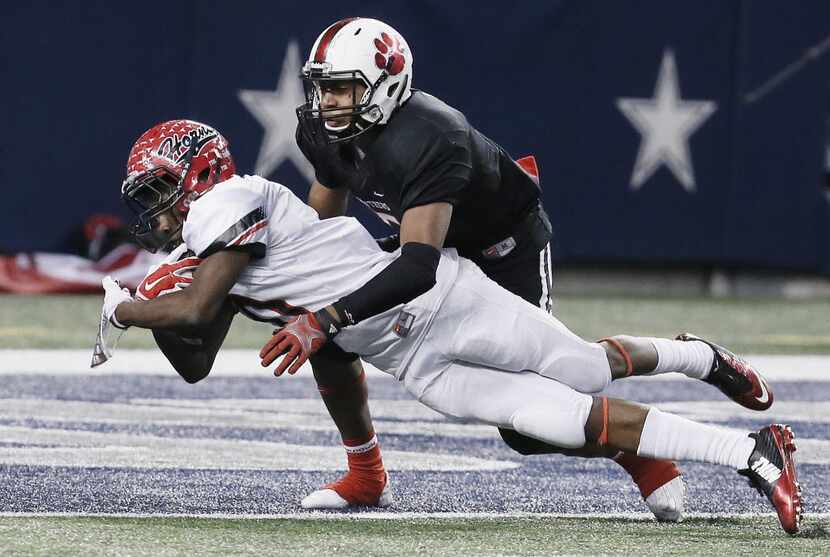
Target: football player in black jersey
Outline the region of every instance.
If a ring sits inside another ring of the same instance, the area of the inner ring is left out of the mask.
[[[413,299],[433,286],[441,247],[455,247],[460,255],[475,261],[489,278],[524,299],[551,312],[550,222],[541,204],[536,161],[530,156],[517,163],[498,145],[470,125],[462,113],[425,92],[412,89],[412,53],[403,37],[387,24],[368,18],[349,18],[332,24],[318,37],[302,72],[307,102],[298,109],[297,144],[316,170],[308,201],[322,219],[345,214],[351,197],[368,206],[386,223],[399,226],[399,233],[379,241],[386,250],[402,249],[400,257],[360,289],[338,301],[320,326],[330,339],[341,328]],[[370,415],[363,371],[359,359],[329,343],[310,358],[320,393],[342,436],[350,468],[342,479],[304,498],[304,508],[343,508],[353,505],[389,505],[392,497]],[[629,454],[590,454],[572,451],[567,454],[612,457],[632,475],[648,505],[658,519],[679,520],[684,510],[685,486],[674,462],[645,459]],[[564,451],[504,428],[499,431],[507,444],[521,454],[538,454]]]

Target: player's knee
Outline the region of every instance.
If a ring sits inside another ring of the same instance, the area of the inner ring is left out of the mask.
[[[612,376],[606,366],[591,365],[590,367],[586,366],[582,382],[582,387],[575,389],[582,393],[596,393],[604,390],[611,384]]]
[[[587,417],[588,407],[584,413],[568,412],[560,412],[551,405],[536,405],[523,408],[514,413],[511,420],[513,428],[517,432],[560,448],[578,448],[584,446],[586,441],[584,428]]]
[[[597,353],[593,351],[594,346],[586,342],[584,347],[591,349],[567,352],[559,355],[540,374],[568,386],[581,393],[592,393],[599,392],[606,388],[611,382],[611,376],[608,366],[601,356],[597,358]]]
[[[509,428],[499,428],[498,430],[505,444],[512,449],[522,455],[526,456],[530,455],[547,454],[551,452],[552,447],[548,444],[540,440],[529,437]]]

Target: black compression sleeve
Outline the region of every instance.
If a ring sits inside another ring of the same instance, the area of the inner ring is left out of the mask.
[[[382,271],[357,290],[335,302],[334,307],[338,311],[343,325],[350,325],[387,310],[399,304],[406,303],[427,291],[435,285],[437,269],[441,253],[432,245],[410,242],[403,245],[400,256]]]

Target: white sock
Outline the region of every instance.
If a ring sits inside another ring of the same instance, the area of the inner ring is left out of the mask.
[[[343,445],[347,454],[359,454],[368,452],[378,445],[379,443],[376,435],[372,435],[374,436],[367,442],[362,444],[354,445],[349,445],[345,441]]]
[[[730,466],[739,470],[747,468],[749,457],[755,448],[755,441],[744,432],[702,424],[671,414],[663,412],[655,408],[651,408],[645,420],[637,452],[638,456],[674,460],[690,460]]]
[[[661,338],[648,338],[657,352],[658,358],[657,368],[647,375],[653,375],[672,372],[678,372],[695,379],[706,379],[711,369],[715,356],[713,350],[705,343],[698,341],[680,341]]]

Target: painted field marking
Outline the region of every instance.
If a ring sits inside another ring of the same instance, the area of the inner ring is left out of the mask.
[[[230,438],[187,438],[107,431],[112,426],[134,428],[202,427],[207,424],[215,428],[317,432],[334,432],[334,427],[320,399],[130,399],[111,402],[0,398],[0,420],[10,424],[25,424],[31,420],[43,425],[0,425],[0,443],[10,443],[17,446],[0,447],[0,464],[27,465],[136,468],[307,470],[342,469],[341,448]],[[377,399],[373,403],[376,426],[386,434],[436,436],[461,439],[496,439],[498,434],[491,426],[447,421],[441,415],[413,400]],[[394,470],[496,470],[518,467],[521,463],[440,454],[390,450],[385,452],[387,466]],[[657,403],[660,408],[700,421],[720,423],[742,418],[756,420],[762,417],[727,401]],[[763,416],[763,421],[830,423],[830,402],[795,401],[778,404],[774,415]],[[798,436],[799,463],[830,465],[830,440]],[[93,429],[76,429],[80,422]]]
[[[165,437],[150,435],[39,428],[0,426],[0,442],[16,444],[21,446],[0,446],[0,464],[59,467],[153,469],[268,470],[275,471],[295,470],[310,471],[345,469],[340,446],[315,446],[278,442],[229,439]],[[515,462],[417,450],[413,451],[385,450],[384,459],[388,470],[446,471],[495,471],[517,468],[521,465]]]
[[[613,519],[636,520],[646,522],[656,522],[652,513],[641,512],[621,513],[555,513],[509,512],[505,513],[483,512],[402,512],[398,513],[386,511],[345,512],[347,513],[311,511],[307,512],[264,514],[237,514],[219,513],[213,514],[117,513],[49,512],[0,512],[0,518],[170,518],[244,520],[326,520],[343,521],[376,520],[450,519],[455,520],[485,519],[492,520],[524,518],[583,519]],[[750,520],[776,517],[775,513],[697,513],[691,512],[684,515],[688,519],[727,519]],[[809,521],[830,519],[830,513],[807,513],[804,518]]]
[[[94,370],[89,368],[92,351],[91,347],[87,350],[0,350],[0,375],[23,374],[39,374],[55,376],[68,375],[147,375],[176,376],[175,371],[159,350],[151,349],[117,350],[112,360]],[[748,359],[762,371],[768,380],[778,382],[812,381],[830,382],[830,355],[748,355]],[[256,349],[235,349],[220,351],[214,364],[211,374],[226,377],[270,377],[271,371],[261,367]],[[626,381],[678,380],[684,377],[678,374],[667,374],[648,378],[634,378]],[[365,364],[367,375],[391,377],[370,365]],[[307,363],[299,373],[311,378],[310,367]]]

